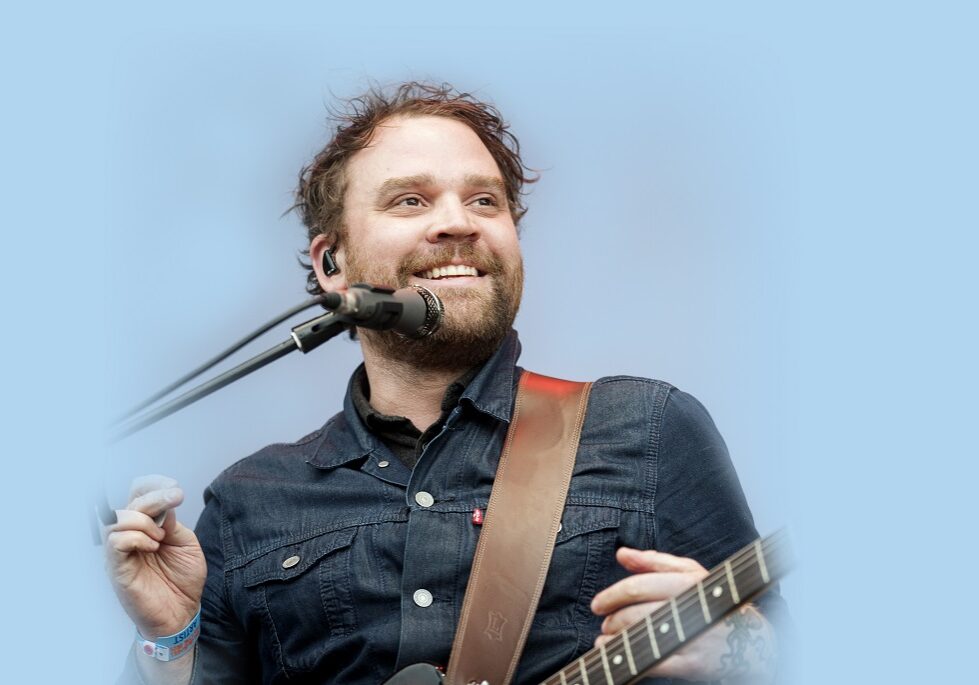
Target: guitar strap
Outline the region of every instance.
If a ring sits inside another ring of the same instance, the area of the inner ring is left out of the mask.
[[[482,683],[506,685],[512,680],[543,589],[570,482],[591,384],[566,381],[524,371],[520,379],[516,400],[479,539],[446,674],[447,685]]]

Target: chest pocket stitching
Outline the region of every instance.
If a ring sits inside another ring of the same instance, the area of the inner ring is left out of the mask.
[[[300,543],[284,546],[266,553],[245,565],[243,581],[244,587],[249,588],[270,581],[288,581],[301,575],[328,554],[350,546],[356,534],[356,528],[349,528],[320,536]],[[284,568],[283,563],[292,556],[299,556],[299,561],[291,568]]]
[[[621,519],[621,510],[610,507],[588,507],[568,505],[562,518],[562,527],[556,538],[555,545],[559,545],[575,537],[596,531],[619,527]]]

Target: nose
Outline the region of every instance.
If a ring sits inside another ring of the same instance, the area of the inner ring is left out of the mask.
[[[454,240],[459,241],[475,241],[479,236],[479,229],[473,218],[459,199],[455,198],[442,198],[432,215],[433,220],[426,233],[426,239],[431,243]]]

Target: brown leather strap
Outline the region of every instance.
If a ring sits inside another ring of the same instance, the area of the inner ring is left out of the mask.
[[[507,685],[514,675],[542,591],[560,523],[573,468],[591,384],[566,381],[526,372],[521,377],[513,413],[476,551],[446,675],[447,685],[466,685],[471,682]]]

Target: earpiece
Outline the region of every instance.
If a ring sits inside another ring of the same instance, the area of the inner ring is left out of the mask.
[[[322,256],[322,267],[326,276],[331,276],[341,272],[334,258],[333,253],[335,248],[332,248],[325,251]]]

